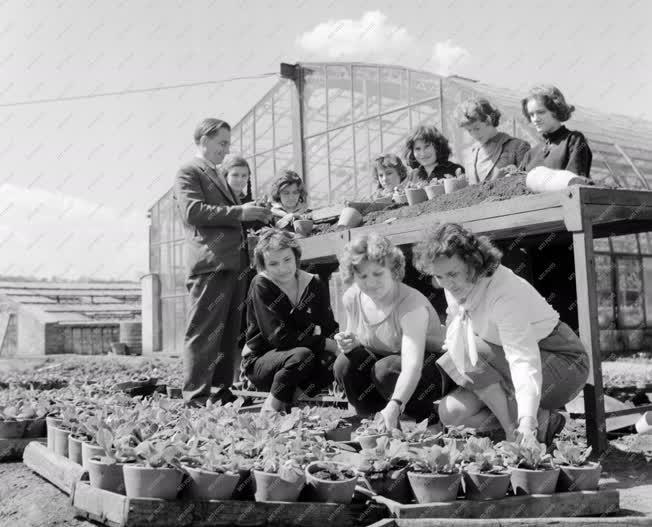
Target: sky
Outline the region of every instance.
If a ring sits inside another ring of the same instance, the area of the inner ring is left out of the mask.
[[[331,61],[371,61],[469,77],[486,83],[523,91],[537,82],[555,83],[571,103],[652,120],[652,41],[649,28],[652,1],[471,1],[240,0],[193,1],[5,0],[0,2],[0,275],[58,276],[71,279],[81,276],[135,280],[148,271],[147,210],[170,188],[178,166],[194,155],[193,128],[203,117],[216,116],[235,124],[275,82],[280,62]],[[239,78],[243,79],[184,88],[54,102],[45,100]]]

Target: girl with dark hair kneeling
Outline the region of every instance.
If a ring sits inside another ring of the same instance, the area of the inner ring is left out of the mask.
[[[247,299],[247,342],[244,348],[241,369],[244,374],[258,389],[270,392],[262,408],[262,413],[274,413],[284,410],[295,401],[297,391],[313,396],[332,382],[332,363],[335,359],[336,345],[332,337],[338,328],[331,309],[328,286],[316,276],[299,269],[301,250],[293,234],[279,229],[269,229],[262,234],[254,250],[255,263],[258,273],[252,281]]]
[[[432,229],[415,249],[415,264],[418,269],[433,276],[433,284],[444,288],[449,307],[446,338],[446,353],[438,362],[460,387],[441,400],[439,413],[443,423],[449,425],[461,425],[486,431],[501,427],[509,440],[518,432],[535,436],[550,445],[553,437],[563,429],[564,417],[556,411],[578,395],[588,379],[589,358],[579,338],[565,323],[559,321],[559,315],[537,291],[533,286],[500,264],[501,254],[486,237],[476,235],[456,224],[441,224]]]
[[[426,297],[418,291],[402,283],[405,271],[405,258],[402,252],[385,237],[375,234],[369,234],[347,244],[340,259],[340,270],[344,282],[351,285],[344,294],[343,299],[347,320],[346,331],[335,336],[341,353],[334,364],[335,379],[344,387],[346,396],[358,415],[369,416],[381,411],[388,429],[397,428],[399,416],[403,412],[419,421],[436,416],[434,403],[454,387],[449,378],[436,363],[440,356],[444,333],[439,317]]]

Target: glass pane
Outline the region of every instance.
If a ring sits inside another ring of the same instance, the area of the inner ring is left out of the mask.
[[[595,157],[608,164],[609,168],[616,174],[617,178],[625,188],[644,188],[643,184],[634,171],[631,166],[613,144],[593,140],[589,143]]]
[[[176,292],[181,292],[182,294],[185,290],[185,280],[186,276],[184,260],[184,256],[183,243],[176,243],[174,246],[174,280]]]
[[[645,295],[646,317],[647,319],[646,323],[648,328],[652,326],[652,258],[643,258],[644,283],[645,285]]]
[[[381,82],[381,113],[393,108],[408,105],[408,91],[407,70],[400,68],[381,68],[380,78]]]
[[[376,189],[377,185],[376,181],[372,178],[371,169],[373,160],[378,154],[382,153],[380,131],[380,119],[376,118],[355,125],[355,142],[356,172],[359,192],[361,196],[368,196]]]
[[[149,256],[149,272],[152,273],[156,273],[156,274],[160,273],[160,252],[159,245],[150,245]]]
[[[435,97],[439,99],[440,93],[440,78],[434,75],[422,72],[411,71],[409,76],[410,84],[409,89],[410,87],[410,104]]]
[[[327,66],[327,87],[328,109],[328,125],[329,129],[350,123],[351,119],[352,106],[351,93],[351,78],[348,66]]]
[[[352,199],[358,196],[358,187],[355,175],[354,166],[352,127],[351,126],[329,133],[330,166],[331,178],[331,193],[333,202],[342,202],[348,199]]]
[[[150,209],[150,243],[158,243],[160,240],[160,230],[161,228],[159,214],[159,203],[157,203]]]
[[[172,203],[168,192],[159,200],[159,217],[161,229],[160,234],[160,239],[162,242],[169,241],[173,238],[173,228]]]
[[[253,112],[251,112],[242,120],[242,134],[241,151],[242,155],[246,157],[250,157],[254,155],[253,125]]]
[[[307,173],[306,178],[308,195],[311,208],[318,208],[329,204],[330,196],[330,188],[328,160],[327,136],[325,134],[306,140],[306,167]]]
[[[173,240],[179,240],[184,238],[183,225],[178,208],[177,209],[176,202],[171,198],[171,206],[173,222]]]
[[[174,298],[161,299],[162,305],[161,304],[162,312],[162,339],[163,351],[168,352],[174,351],[175,345],[175,308],[174,304],[175,300]]]
[[[596,238],[598,239],[594,239],[594,251],[609,252],[610,252],[609,238]]]
[[[439,129],[441,129],[441,120],[440,103],[439,98],[422,104],[416,105],[410,108],[412,123],[412,129],[419,125],[434,125]]]
[[[261,198],[264,194],[268,194],[271,186],[276,178],[273,159],[274,159],[274,151],[256,156],[255,161],[255,185],[252,190],[254,195]]]
[[[635,234],[630,234],[628,235],[616,236],[612,236],[611,239],[614,252],[618,252],[638,254],[637,238]]]
[[[385,115],[381,117],[382,136],[382,149],[384,153],[393,153],[400,156],[403,150],[407,134],[409,133],[409,117],[407,109]]]
[[[379,112],[379,69],[376,67],[369,67],[353,66],[353,81],[354,85],[353,102],[353,117],[355,121],[368,116],[376,116]]]
[[[642,254],[652,254],[652,232],[647,232],[645,233],[640,233],[639,236],[640,250]],[[652,287],[652,283],[650,283],[651,288]]]
[[[301,174],[301,166],[295,166],[294,145],[290,144],[283,147],[277,148],[275,151],[276,169],[277,175],[281,171],[285,169],[289,169]]]
[[[618,321],[619,327],[626,328],[639,327],[643,322],[643,300],[641,274],[641,261],[632,257],[618,257],[617,262],[618,304]]]
[[[162,295],[168,295],[173,293],[173,279],[172,258],[171,249],[172,245],[165,243],[160,246],[160,270],[161,292]]]
[[[255,150],[257,154],[271,150],[274,146],[273,141],[272,101],[271,97],[267,97],[258,103],[255,108]]]
[[[312,66],[309,68],[304,68],[304,90],[303,97],[305,134],[309,136],[326,130],[326,100],[325,77],[324,68],[319,66]]]
[[[274,95],[274,111],[275,145],[285,145],[293,142],[292,111],[292,81],[285,81]]]
[[[595,262],[597,281],[598,309],[598,319],[600,328],[607,328],[614,322],[614,298],[612,284],[612,263],[610,255],[595,255]]]
[[[613,176],[608,167],[601,158],[599,154],[593,157],[591,169],[591,177],[598,185],[603,186],[616,188],[621,187]]]
[[[538,143],[540,139],[533,126],[526,122],[523,116],[519,114],[519,115],[515,117],[515,136],[530,143],[533,146]]]
[[[231,143],[230,152],[236,154],[241,155],[241,125],[237,125],[232,128],[231,133]]]
[[[185,327],[185,319],[186,315],[185,306],[185,302],[183,297],[179,297],[174,300],[175,335],[175,347],[174,351],[180,354],[183,350]]]

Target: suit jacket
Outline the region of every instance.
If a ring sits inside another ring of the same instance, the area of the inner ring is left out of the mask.
[[[246,242],[244,238],[241,218],[242,212],[239,200],[230,189],[223,178],[219,177],[214,167],[204,159],[197,157],[180,168],[175,179],[173,195],[184,227],[186,268],[188,276],[213,272],[219,270],[242,270],[246,264]]]
[[[493,164],[490,171],[486,174],[478,174],[476,167],[476,162],[479,145],[475,145],[468,150],[468,154],[465,160],[466,172],[470,184],[476,184],[488,180],[492,180],[500,177],[497,172],[500,169],[510,165],[520,166],[521,162],[530,148],[529,143],[520,139],[511,136],[500,131],[495,138],[497,142],[492,158]]]

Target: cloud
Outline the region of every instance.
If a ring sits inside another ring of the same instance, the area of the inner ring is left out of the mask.
[[[390,64],[400,64],[407,67],[430,70],[441,75],[450,75],[458,67],[472,57],[465,48],[455,44],[450,40],[436,42],[428,41],[423,35],[413,36],[407,28],[391,23],[386,15],[379,11],[367,11],[357,20],[350,19],[332,20],[317,25],[313,29],[302,34],[295,41],[301,51],[309,54],[308,60],[332,60],[362,62],[366,61]]]
[[[312,59],[339,60],[372,61],[392,62],[404,56],[408,56],[415,43],[414,39],[405,28],[390,23],[386,15],[379,11],[370,11],[365,13],[357,20],[350,19],[334,20],[319,24],[312,30],[302,34],[297,39],[297,45],[303,50],[313,55]]]

